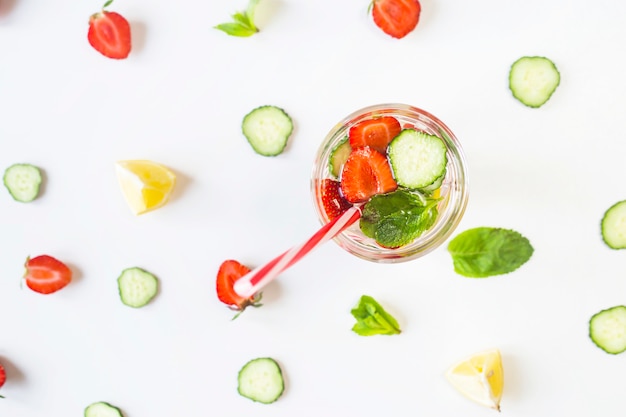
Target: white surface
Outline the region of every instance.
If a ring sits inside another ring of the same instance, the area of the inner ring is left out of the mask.
[[[586,328],[591,314],[626,301],[625,253],[608,249],[600,240],[599,221],[606,207],[626,197],[624,177],[626,85],[623,81],[626,3],[604,0],[594,2],[546,0],[424,0],[419,28],[400,41],[380,33],[366,13],[368,0],[261,0],[258,13],[259,35],[236,39],[211,28],[246,6],[246,1],[116,1],[112,7],[132,22],[136,48],[125,62],[111,61],[92,51],[86,40],[88,16],[99,9],[101,2],[2,0],[0,24],[0,115],[0,167],[23,161],[42,166],[48,180],[42,198],[28,205],[13,202],[6,191],[1,193],[0,318],[0,360],[8,368],[9,380],[1,390],[0,415],[12,417],[79,417],[90,402],[106,400],[122,408],[128,417],[150,416],[255,415],[259,416],[380,415],[482,416],[494,414],[462,397],[442,377],[447,367],[470,353],[497,346],[503,355],[506,383],[501,414],[509,416],[622,416],[626,401],[623,393],[624,357],[605,354],[589,341]],[[362,107],[383,102],[401,102],[424,108],[443,120],[463,142],[470,170],[471,200],[458,231],[477,226],[513,227],[530,239],[536,251],[531,260],[514,274],[477,281],[456,276],[445,246],[423,259],[399,265],[377,265],[352,257],[332,242],[320,248],[266,289],[263,308],[247,311],[237,319],[215,299],[214,278],[220,262],[231,257],[256,267],[312,234],[318,227],[309,192],[310,164],[321,140],[337,120]],[[172,202],[158,211],[134,218],[115,183],[114,160],[150,158],[174,168],[180,180]],[[561,84],[545,107],[530,110],[512,98],[507,86],[509,64],[524,54],[550,56],[561,72]],[[239,131],[241,118],[262,103],[280,105],[295,119],[296,129],[286,152],[275,159],[255,155]],[[258,356],[273,356],[284,369],[288,387],[283,397],[273,405],[256,404],[236,394],[236,374],[245,361]],[[24,258],[44,253],[66,261],[78,275],[72,285],[48,297],[19,286]],[[400,336],[363,338],[352,333],[350,310],[362,294],[371,295],[397,317],[404,332]],[[142,266],[160,277],[162,290],[152,304],[137,310],[123,306],[115,282],[120,270],[130,266]]]

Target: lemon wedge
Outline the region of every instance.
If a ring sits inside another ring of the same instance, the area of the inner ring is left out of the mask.
[[[165,166],[148,160],[127,160],[116,162],[116,172],[119,183],[126,201],[134,214],[139,215],[156,209],[166,204],[174,187],[176,180],[175,174]]]
[[[502,362],[499,350],[495,349],[480,352],[464,359],[451,367],[446,373],[446,377],[451,384],[463,395],[481,405],[495,409],[500,411],[500,403],[502,395],[504,379]]]

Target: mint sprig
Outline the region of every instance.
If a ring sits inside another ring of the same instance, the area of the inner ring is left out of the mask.
[[[437,207],[438,200],[421,196],[405,190],[398,190],[391,193],[373,196],[364,206],[359,225],[362,232],[367,236],[376,240],[379,245],[389,248],[397,248],[410,243],[426,231],[434,224],[438,214]]]
[[[400,334],[401,330],[395,318],[385,311],[383,307],[370,296],[362,295],[357,306],[351,310],[351,313],[357,321],[351,330],[362,336],[383,335],[391,335]]]
[[[455,271],[462,276],[474,278],[482,278],[509,273],[517,269],[529,260],[534,251],[528,239],[516,231],[501,228],[479,227],[464,231],[451,240],[448,246],[448,250],[452,257]]]
[[[247,37],[251,36],[259,31],[254,22],[255,10],[260,0],[250,0],[246,10],[242,12],[237,12],[231,16],[233,21],[217,25],[215,28],[224,32],[232,36],[243,37]]]

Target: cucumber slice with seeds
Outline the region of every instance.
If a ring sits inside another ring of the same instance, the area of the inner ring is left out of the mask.
[[[352,150],[352,148],[349,142],[349,138],[346,136],[340,143],[336,145],[331,152],[329,158],[329,165],[330,173],[336,178],[340,177],[341,170],[344,164],[348,158]]]
[[[106,402],[96,402],[85,408],[84,413],[84,417],[124,417],[120,409]]]
[[[509,75],[509,87],[514,97],[527,106],[533,108],[538,108],[547,102],[558,86],[560,82],[560,74],[555,65],[551,60],[545,57],[537,56],[526,56],[519,59],[512,64]]]
[[[149,303],[156,295],[158,290],[158,279],[151,273],[138,267],[133,267],[123,270],[118,279],[118,286],[120,297],[123,303],[130,307],[137,308],[142,307]]]
[[[13,198],[15,200],[19,202],[30,202],[37,198],[39,194],[42,177],[41,172],[39,168],[30,164],[21,163],[12,165],[6,169],[3,178],[4,184]]]
[[[447,162],[447,148],[443,140],[436,136],[412,129],[405,129],[392,140],[388,148],[388,155],[396,181],[399,185],[411,189],[418,189],[429,186],[445,174]]]
[[[267,404],[275,402],[284,392],[284,381],[281,369],[277,362],[271,358],[257,358],[251,360],[243,366],[238,375],[238,390],[239,394],[256,402]]]
[[[282,109],[278,107],[270,105],[266,105],[254,109],[244,117],[242,124],[242,130],[244,135],[256,153],[265,156],[276,156],[282,153],[293,130],[293,123],[291,117]]]
[[[603,216],[601,223],[601,232],[603,240],[611,249],[626,249],[626,200],[616,203],[607,210]]]
[[[626,351],[626,306],[616,306],[601,311],[592,316],[589,323],[589,334],[592,341],[600,348],[606,352],[612,354],[618,354]]]

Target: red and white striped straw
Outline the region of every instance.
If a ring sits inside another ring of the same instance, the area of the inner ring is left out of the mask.
[[[301,244],[293,247],[264,265],[257,268],[237,280],[234,284],[234,290],[239,296],[247,298],[251,297],[293,264],[297,262],[314,249],[333,238],[357,221],[361,215],[361,210],[359,206],[353,206],[341,215],[325,225],[309,239]]]

